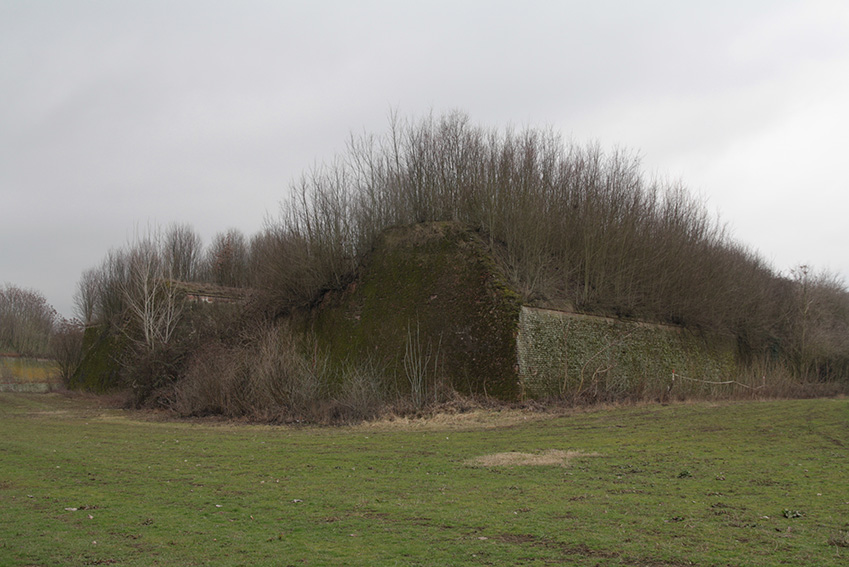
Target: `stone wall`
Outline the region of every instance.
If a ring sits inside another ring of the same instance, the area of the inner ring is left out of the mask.
[[[455,223],[430,223],[386,230],[362,267],[358,277],[344,292],[329,294],[311,318],[310,333],[317,338],[319,347],[340,363],[367,361],[397,379],[398,390],[405,391],[404,358],[411,331],[420,337],[423,349],[439,360],[440,372],[454,389],[464,393],[482,394],[507,400],[576,397],[600,400],[646,399],[669,392],[674,371],[679,380],[675,393],[712,394],[713,383],[735,376],[736,347],[733,338],[702,335],[677,327],[586,315],[522,306],[518,294],[512,290],[479,235]]]
[[[673,372],[677,377],[679,390],[682,386],[695,393],[705,391],[734,374],[736,366],[735,344],[732,338],[697,334],[678,327],[575,314],[523,306],[520,313],[517,341],[517,358],[524,397],[531,398],[566,395],[614,400],[664,395],[674,384]]]

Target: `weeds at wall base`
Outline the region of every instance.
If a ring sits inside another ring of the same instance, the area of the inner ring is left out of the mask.
[[[524,409],[534,412],[552,412],[610,406],[681,403],[703,400],[719,401],[829,397],[849,394],[849,382],[800,382],[775,367],[765,380],[761,367],[752,367],[731,384],[712,385],[708,388],[688,388],[685,380],[670,381],[666,389],[645,388],[613,393],[590,389],[537,400],[501,401],[482,395],[463,395],[435,382],[426,399],[401,392],[395,386],[402,377],[387,377],[386,369],[373,361],[336,367],[309,344],[299,340],[284,323],[255,328],[251,339],[240,346],[208,345],[191,359],[185,378],[157,397],[161,400],[169,400],[168,409],[181,418],[215,416],[252,422],[287,424],[346,424],[389,418],[417,419],[442,414],[460,414],[478,410]]]

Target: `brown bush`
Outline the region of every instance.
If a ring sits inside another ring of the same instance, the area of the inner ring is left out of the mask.
[[[227,417],[276,422],[338,422],[357,421],[379,415],[389,398],[380,374],[371,366],[333,369],[326,358],[312,350],[285,324],[262,324],[251,328],[237,345],[228,346],[220,342],[210,342],[192,356],[183,379],[174,385],[172,409],[184,416],[222,415]]]
[[[82,323],[77,320],[69,320],[63,318],[57,325],[52,335],[50,348],[52,356],[57,362],[63,383],[67,385],[76,371],[82,358],[84,327]]]

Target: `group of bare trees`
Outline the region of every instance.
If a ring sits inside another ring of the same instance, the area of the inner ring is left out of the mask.
[[[792,311],[789,318],[790,352],[797,373],[807,377],[827,378],[836,376],[845,377],[849,374],[849,301],[844,283],[833,274],[827,272],[815,273],[809,266],[803,265],[792,270]]]
[[[849,348],[842,330],[849,321],[849,297],[842,283],[826,276],[805,279],[781,277],[753,251],[730,238],[722,223],[679,182],[645,176],[638,155],[621,149],[607,151],[596,144],[581,145],[565,141],[550,129],[500,130],[474,126],[465,114],[457,112],[410,122],[393,117],[387,135],[351,137],[346,154],[308,172],[294,185],[277,222],[263,236],[281,255],[269,259],[264,286],[293,299],[292,291],[303,294],[300,301],[345,283],[385,227],[428,221],[458,221],[484,234],[513,283],[529,302],[569,304],[577,311],[672,323],[736,336],[745,355],[778,351],[797,362],[804,375],[827,367],[849,359]],[[815,350],[812,335],[814,326],[818,337]]]
[[[177,299],[174,281],[201,281],[256,290],[263,313],[277,315],[314,302],[325,291],[346,286],[384,228],[430,221],[455,221],[481,233],[517,290],[531,303],[556,302],[582,312],[673,323],[736,336],[742,355],[779,356],[804,376],[846,376],[849,371],[849,295],[840,281],[805,269],[789,279],[778,274],[755,253],[730,238],[723,225],[680,182],[646,176],[637,154],[620,149],[605,150],[596,144],[581,145],[564,140],[550,129],[501,130],[474,126],[466,115],[457,112],[410,122],[393,115],[387,134],[352,136],[345,154],[307,172],[292,186],[278,217],[250,239],[234,230],[218,234],[206,249],[192,228],[183,224],[153,231],[125,247],[110,251],[99,266],[82,274],[76,297],[78,316],[88,324],[96,323],[116,329],[147,353],[186,339],[181,333],[184,305]],[[152,369],[175,377],[173,369]]]
[[[234,229],[216,235],[209,247],[205,248],[199,235],[190,225],[178,224],[164,229],[157,227],[152,228],[123,247],[110,250],[100,265],[83,273],[74,296],[76,316],[87,324],[106,324],[120,327],[135,318],[147,343],[156,340],[170,341],[174,323],[179,317],[180,308],[175,299],[178,289],[170,284],[182,282],[205,282],[227,287],[244,287],[249,285],[249,243],[241,232]]]
[[[45,297],[38,291],[23,288],[7,283],[0,290],[0,352],[12,353],[27,356],[50,356],[51,339],[58,316],[56,312],[48,303]]]
[[[67,380],[80,361],[82,345],[82,328],[77,320],[62,318],[48,302],[41,292],[6,283],[4,288],[0,288],[0,354],[11,354],[28,357],[51,358],[57,361],[61,376]]]
[[[137,237],[123,247],[110,250],[100,265],[83,273],[74,296],[76,315],[86,325],[118,338],[116,344],[124,345],[120,353],[115,353],[116,363],[121,367],[124,381],[134,389],[139,397],[144,397],[160,385],[171,382],[181,374],[180,364],[198,337],[192,321],[187,321],[184,282],[206,282],[222,286],[247,285],[247,241],[240,231],[233,230],[217,235],[209,247],[204,249],[202,240],[191,226],[180,224],[163,229],[156,227]]]

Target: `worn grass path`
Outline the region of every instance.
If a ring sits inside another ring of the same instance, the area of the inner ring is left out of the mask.
[[[514,412],[464,414],[421,422],[372,424],[351,428],[299,428],[150,420],[149,415],[102,408],[97,399],[55,395],[0,394],[0,565],[782,565],[849,565],[849,399],[836,399],[627,407],[554,415]]]

